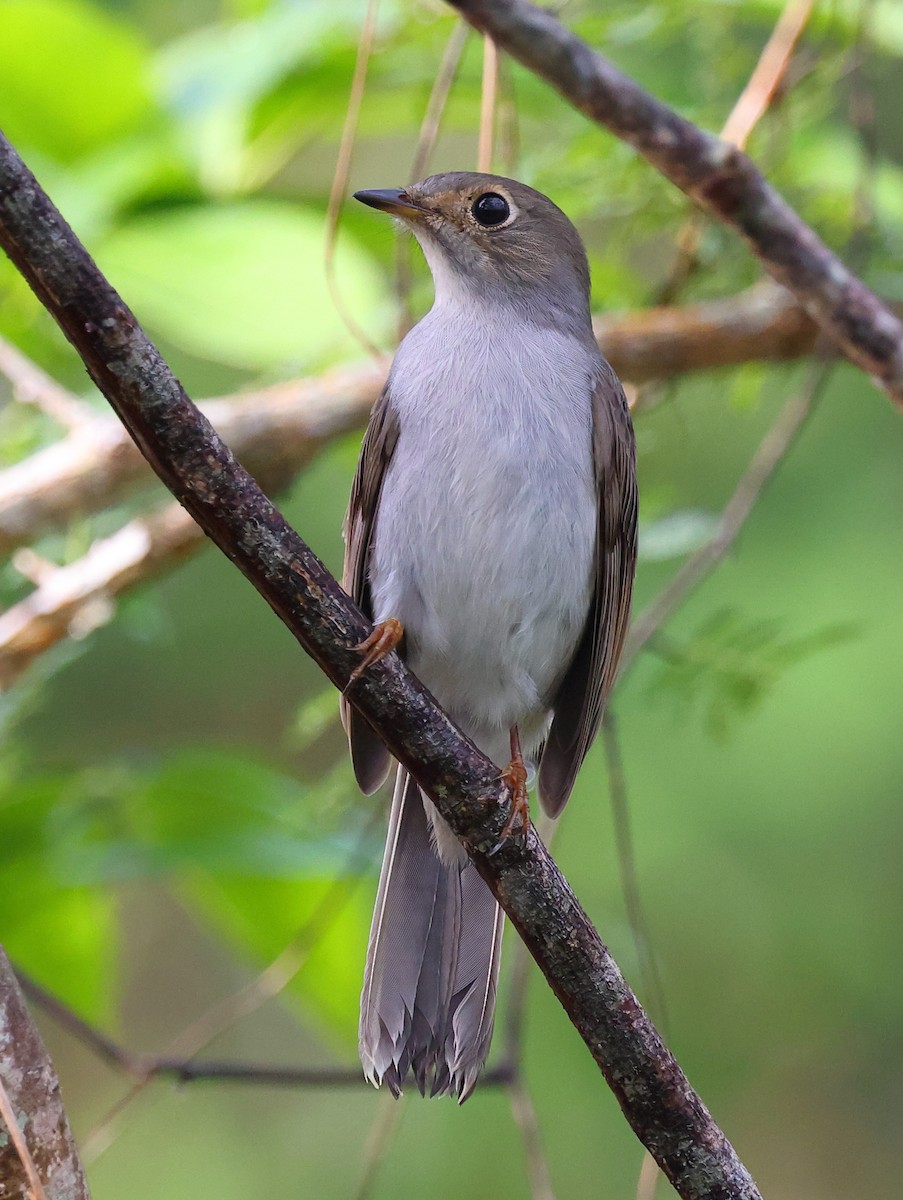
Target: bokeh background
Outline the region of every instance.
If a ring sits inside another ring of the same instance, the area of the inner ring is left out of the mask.
[[[772,1200],[898,1196],[903,1159],[903,938],[901,417],[859,371],[838,364],[812,418],[730,554],[636,663],[615,696],[640,892],[664,988],[668,1036],[685,1069]],[[355,793],[331,692],[259,598],[216,550],[208,549],[124,599],[106,626],[43,657],[0,701],[0,938],[15,961],[80,1014],[135,1051],[163,1052],[198,1019],[257,975],[320,912],[309,956],[278,998],[230,1026],[205,1055],[295,1065],[354,1065],[359,983],[382,835],[378,804]],[[327,207],[364,10],[363,0],[93,0],[4,0],[0,5],[0,123],[196,397],[217,395],[365,358],[330,300],[323,263]],[[110,1116],[132,1084],[42,1016],[96,1200],[122,1196],[516,1197],[529,1194],[523,1151],[504,1090],[481,1090],[463,1107],[411,1097],[393,1108],[367,1086],[311,1090],[155,1082]],[[780,101],[755,130],[750,151],[830,244],[851,249],[865,278],[887,296],[903,300],[903,8],[894,0],[817,3]],[[686,202],[647,166],[521,70],[504,63],[497,165],[551,194],[577,221],[590,249],[596,312],[649,305],[667,276]],[[750,365],[652,389],[637,420],[644,538],[636,605],[642,608],[707,535],[765,430],[805,377],[803,365]],[[709,129],[721,127],[782,7],[767,0],[584,0],[566,7],[564,19],[660,97]],[[524,1061],[557,1196],[632,1196],[642,1155],[578,1038],[541,980],[530,977]],[[439,2],[382,0],[348,189],[407,182],[426,101],[454,20]],[[593,749],[556,838],[556,856],[629,977],[648,999],[620,882],[604,753]],[[396,326],[394,231],[370,212],[346,210],[336,266],[343,299],[372,339],[390,350]],[[340,525],[360,435],[329,444],[283,498],[286,514],[334,571],[341,563]],[[100,411],[80,364],[5,259],[0,265],[0,332]],[[470,37],[431,164],[435,170],[475,166],[482,48]],[[730,296],[759,278],[758,266],[729,234],[705,228],[700,265],[683,298]],[[151,477],[136,496],[44,538],[35,548],[53,562],[74,561],[100,536],[163,499]],[[0,453],[4,467],[63,436],[47,416],[14,402],[0,379]],[[9,563],[0,576],[3,603],[18,601],[30,586]],[[429,305],[429,277],[414,260],[413,311]]]

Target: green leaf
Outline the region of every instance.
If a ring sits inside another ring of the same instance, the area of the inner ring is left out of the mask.
[[[256,201],[218,206],[176,208],[137,218],[107,238],[97,252],[98,260],[147,327],[189,353],[234,367],[268,371],[321,367],[361,349],[342,323],[328,289],[324,264],[325,219],[316,211],[277,202]],[[362,325],[372,330],[383,295],[379,272],[368,254],[347,236],[342,236],[336,253],[336,276],[344,303]]]
[[[151,108],[147,79],[148,61],[144,45],[130,26],[82,0],[8,0],[0,6],[0,110],[5,134],[22,149],[36,150],[62,162],[71,162],[136,126]]]
[[[155,870],[196,869],[293,880],[340,869],[352,852],[352,834],[334,835],[320,819],[321,812],[330,806],[321,798],[321,790],[329,788],[329,776],[306,788],[299,780],[226,750],[193,750],[172,756],[149,782],[141,798],[143,843],[150,851]]]
[[[28,780],[10,780],[6,794],[0,797],[0,844],[3,848],[3,886],[0,890],[0,927],[3,943],[12,960],[59,993],[80,1012],[94,1019],[108,1019],[112,1005],[117,920],[115,898],[100,888],[74,884],[58,843],[58,821],[70,801],[68,779],[61,776]]]

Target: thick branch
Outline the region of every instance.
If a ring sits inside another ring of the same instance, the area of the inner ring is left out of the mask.
[[[724,299],[686,306],[596,317],[594,327],[599,344],[622,378],[637,384],[694,371],[755,361],[785,361],[809,354],[815,341],[816,327],[785,290],[768,283]],[[0,473],[0,554],[32,541],[44,531],[113,503],[147,477],[145,462],[119,422],[97,417],[64,439]],[[298,470],[328,441],[364,424],[386,374],[369,364],[330,372],[316,379],[282,383],[269,388],[203,403],[204,413],[251,471],[266,463]]]
[[[15,976],[4,951],[0,946],[0,1086],[17,1118],[21,1138],[11,1138],[0,1122],[0,1156],[0,1197],[24,1197],[41,1189],[48,1200],[89,1200],[88,1188],[60,1095],[58,1079],[36,1027],[31,1019]],[[33,1170],[37,1177],[37,1189],[30,1175]]]
[[[631,1125],[686,1200],[759,1196],[752,1180],[659,1037],[535,830],[507,840],[494,856],[510,803],[495,766],[464,737],[395,654],[364,673],[349,697],[438,806],[525,941],[615,1093]],[[251,581],[336,686],[346,688],[359,656],[353,648],[370,631],[364,617],[250,478],[184,392],[124,304],[99,271],[11,147],[0,138],[0,242],[81,355],[89,371],[162,480],[210,536]]]
[[[565,27],[552,14],[524,0],[448,0],[477,29],[490,35],[503,49],[550,84],[575,107],[625,141],[710,214],[739,233],[772,276],[787,288],[849,358],[881,383],[896,404],[903,408],[903,323],[831,252],[739,149],[691,124],[645,91]]]

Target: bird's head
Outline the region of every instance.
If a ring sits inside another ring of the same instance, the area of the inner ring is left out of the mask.
[[[435,175],[402,189],[356,191],[355,199],[399,218],[418,239],[433,274],[437,304],[475,299],[509,304],[539,318],[544,310],[551,316],[577,318],[582,324],[589,321],[589,272],[584,248],[578,232],[562,211],[544,195],[520,182],[495,175],[461,172]]]

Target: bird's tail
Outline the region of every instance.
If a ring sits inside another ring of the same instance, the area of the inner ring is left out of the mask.
[[[376,1086],[383,1082],[398,1096],[410,1071],[422,1094],[453,1093],[462,1103],[472,1091],[488,1053],[493,1023],[503,918],[494,897],[469,861],[461,865],[444,865],[436,854],[420,791],[405,770],[398,768],[387,839],[369,940],[361,1004],[359,1047],[365,1074]]]

